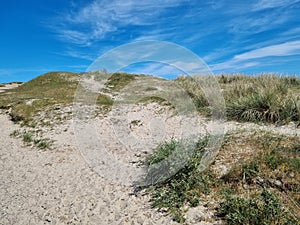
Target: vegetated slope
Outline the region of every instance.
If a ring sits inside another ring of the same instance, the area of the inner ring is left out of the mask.
[[[291,76],[282,76],[271,74],[264,74],[257,76],[250,76],[238,74],[236,75],[229,75],[215,76],[222,90],[226,105],[227,117],[232,120],[255,122],[286,123],[293,121],[298,122],[300,118],[300,78]],[[194,100],[199,110],[209,115],[209,105],[200,87],[196,85],[192,78],[188,77],[180,77],[175,81],[187,91]]]
[[[14,89],[12,89],[0,94],[0,108],[11,108],[10,114],[13,121],[28,121],[37,111],[45,109],[45,107],[57,104],[68,104],[72,102],[74,97],[74,93],[77,87],[79,77],[78,74],[66,72],[51,72],[38,77]]]
[[[226,105],[227,117],[230,119],[240,121],[282,123],[287,123],[292,121],[299,122],[300,114],[300,79],[296,77],[286,77],[269,74],[265,74],[257,76],[238,75],[224,75],[215,77],[218,82],[222,90]],[[66,72],[51,72],[36,78],[26,83],[15,89],[0,94],[0,108],[12,108],[11,115],[14,121],[29,119],[32,114],[46,106],[57,104],[67,104],[72,103],[80,76],[79,74]],[[200,87],[195,83],[191,77],[180,77],[174,82],[184,88],[194,101],[197,108],[205,115],[209,115],[210,110],[207,100]],[[108,74],[109,78],[105,84],[108,91],[118,92],[125,86],[137,77],[142,75],[136,75],[119,72],[112,74]],[[96,83],[104,73],[100,71],[92,73],[84,74],[84,76],[89,76],[93,75]],[[103,100],[97,101],[101,104],[105,104],[109,105],[113,103],[105,95]]]
[[[232,225],[251,224],[257,225],[264,224],[300,224],[300,137],[289,137],[268,132],[244,131],[227,134],[219,153],[213,165],[204,171],[199,171],[198,168],[209,137],[201,138],[195,147],[193,155],[185,166],[170,178],[147,189],[151,196],[151,202],[153,207],[163,210],[172,215],[174,220],[181,223],[190,222],[191,218],[185,215],[188,208],[200,206],[210,208],[209,212],[214,212],[214,216],[205,216],[200,219],[208,222],[217,218],[223,220]],[[150,165],[158,163],[180,148],[180,142],[172,141],[163,144],[151,155],[147,158],[146,163]],[[219,168],[227,167],[225,173],[220,173]]]
[[[51,72],[40,76],[30,81],[25,83],[17,88],[0,93],[0,108],[6,109],[10,109],[10,115],[13,121],[20,121],[28,123],[37,112],[58,104],[67,105],[73,103],[75,93],[79,85],[80,75],[75,73],[65,72]],[[107,81],[107,86],[114,90],[118,90],[135,78],[134,75],[123,73],[110,74],[110,77]],[[104,105],[112,105],[112,99],[107,95],[103,94],[99,94],[97,101],[97,104]],[[83,76],[88,76],[88,74],[84,74]]]

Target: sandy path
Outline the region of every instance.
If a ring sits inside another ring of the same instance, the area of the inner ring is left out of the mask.
[[[0,141],[0,223],[1,225],[20,224],[99,224],[176,224],[169,219],[149,207],[147,196],[140,196],[130,195],[132,192],[131,188],[115,184],[111,184],[90,169],[82,158],[79,152],[71,146],[63,146],[59,149],[55,149],[51,151],[42,151],[23,146],[21,140],[9,136],[10,133],[19,127],[12,123],[6,115],[0,115]]]

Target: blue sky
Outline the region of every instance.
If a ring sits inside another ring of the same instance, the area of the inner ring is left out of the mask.
[[[250,74],[266,72],[272,72],[288,74],[300,74],[300,0],[250,0],[246,1],[226,0],[166,0],[162,1],[138,0],[96,0],[92,1],[84,0],[26,0],[2,1],[0,9],[0,27],[1,31],[0,40],[0,82],[18,81],[26,81],[43,73],[51,71],[86,71],[93,61],[106,52],[121,45],[136,41],[152,40],[172,42],[189,49],[200,57],[214,73],[226,72],[231,73],[241,72]],[[176,69],[159,64],[144,63],[139,66],[129,66],[127,71],[162,74],[175,73]]]

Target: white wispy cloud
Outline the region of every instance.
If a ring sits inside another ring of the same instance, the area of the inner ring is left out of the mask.
[[[73,49],[68,49],[70,50],[66,50],[62,52],[54,53],[56,54],[66,56],[73,57],[71,58],[83,59],[91,62],[95,60],[96,57],[91,56],[90,54],[84,53],[84,52]]]
[[[80,9],[76,9],[66,15],[64,15],[59,19],[60,21],[59,26],[55,26],[56,32],[58,32],[60,38],[78,45],[89,46],[95,41],[103,39],[106,35],[129,25],[138,26],[147,26],[152,25],[156,22],[152,19],[161,15],[164,10],[168,8],[175,7],[186,0],[166,0],[158,2],[147,0],[143,1],[133,0],[128,0],[124,1],[120,0],[96,0]]]
[[[300,41],[290,41],[292,42],[288,42],[281,44],[273,45],[250,51],[234,56],[234,59],[239,60],[246,60],[260,58],[272,56],[284,56],[300,54]]]
[[[300,1],[298,0],[259,0],[253,5],[252,10],[252,11],[256,11],[261,10],[275,8],[281,7],[285,7],[296,3]]]
[[[108,50],[128,42],[150,40],[165,40],[183,45],[199,54],[205,53],[204,59],[213,64],[212,69],[241,69],[254,67],[262,64],[260,59],[275,56],[287,56],[299,54],[300,36],[299,29],[295,26],[288,26],[296,21],[297,9],[292,5],[300,2],[300,0],[250,0],[246,3],[237,1],[229,3],[225,0],[209,0],[203,3],[187,0],[162,0],[158,2],[150,0],[141,1],[137,0],[94,0],[82,6],[78,3],[74,4],[69,12],[61,16],[55,27],[58,36],[69,44],[74,44],[71,49],[62,53],[68,56],[91,61],[96,54],[101,55]],[[113,56],[101,64],[101,68],[113,63],[112,68],[118,68],[127,65],[133,57],[138,55],[141,60],[149,58],[152,50],[158,47],[148,49],[143,46],[139,48],[129,49],[125,53],[115,51]],[[159,58],[167,53],[163,50],[156,56]],[[192,69],[196,66],[184,62],[187,67]],[[97,46],[102,52],[94,52]],[[91,68],[100,66],[94,63]],[[168,50],[168,54],[172,55],[172,51]],[[147,71],[152,71],[149,67]]]
[[[262,32],[266,31],[271,30],[288,22],[291,18],[295,17],[295,11],[292,6],[294,4],[300,2],[300,0],[250,0],[246,2],[240,1],[235,1],[234,3],[230,3],[230,8],[228,1],[220,0],[221,9],[217,9],[219,13],[229,16],[229,20],[224,23],[224,26],[229,32],[239,36],[246,35],[251,35]],[[262,10],[267,10],[267,12],[263,12]]]
[[[284,32],[283,32],[279,35],[291,38],[298,37],[300,36],[300,27],[296,27],[296,28],[289,29]]]
[[[282,12],[280,16],[278,16],[278,12],[274,11],[272,12],[268,12],[267,14],[259,15],[258,15],[254,13],[245,14],[235,18],[230,21],[227,26],[228,27],[230,32],[239,35],[247,34],[245,35],[251,35],[265,31],[271,30],[285,23],[289,19],[289,15],[288,12]]]
[[[256,66],[260,64],[259,62],[241,62],[234,60],[230,60],[225,62],[214,64],[209,65],[211,70],[214,72],[226,71],[229,70],[234,72],[237,71],[249,68]]]
[[[58,31],[58,36],[61,40],[73,43],[79,45],[87,46],[91,45],[94,35],[90,33],[91,34],[86,34],[80,31],[65,29],[61,29],[61,27]]]
[[[273,45],[251,50],[240,54],[235,55],[233,58],[227,61],[220,63],[210,65],[210,66],[214,71],[218,71],[232,69],[236,70],[248,68],[260,65],[261,63],[261,59],[268,57],[275,57],[279,56],[283,57],[285,56],[300,55],[300,41],[291,41],[285,43]],[[272,63],[272,61],[269,62]]]

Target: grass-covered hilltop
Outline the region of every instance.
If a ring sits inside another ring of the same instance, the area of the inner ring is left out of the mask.
[[[300,78],[295,76],[281,76],[273,74],[266,74],[251,76],[239,74],[230,75],[222,74],[214,77],[218,83],[225,101],[227,125],[239,127],[226,133],[218,154],[211,165],[205,171],[199,171],[200,162],[210,137],[209,135],[199,139],[187,164],[172,176],[158,183],[144,187],[136,187],[137,191],[144,191],[150,198],[150,204],[156,209],[162,213],[171,215],[174,221],[184,224],[194,224],[191,219],[192,209],[196,209],[194,215],[199,207],[206,208],[207,214],[196,215],[199,220],[214,224],[245,225],[276,225],[287,224],[291,225],[300,224],[300,137],[298,136],[300,127]],[[123,101],[116,98],[120,92],[126,90],[127,86],[134,82],[141,84],[141,89],[134,90],[129,94],[147,93],[147,97],[140,99],[138,103],[146,104],[155,102],[166,107],[172,105],[156,95],[160,90],[155,86],[155,82],[147,83],[147,76],[120,72],[111,74],[100,71],[88,73],[52,72],[40,76],[24,84],[18,83],[15,88],[7,89],[0,93],[0,112],[9,114],[11,120],[31,130],[38,129],[42,126],[48,126],[53,125],[54,121],[41,120],[41,116],[54,115],[50,120],[60,121],[72,119],[72,110],[65,110],[66,106],[70,109],[76,100],[75,95],[78,91],[87,95],[97,91],[98,95],[95,103],[97,110],[96,116],[109,114],[115,102],[119,104]],[[152,81],[171,83],[183,89],[191,99],[200,117],[208,121],[211,119],[211,108],[202,90],[194,81],[192,77],[183,76],[173,80],[152,77]],[[181,140],[173,139],[162,143],[150,154],[145,157],[141,163],[148,166],[157,164],[169,156],[181,146]],[[15,131],[12,136],[21,137],[24,142],[32,143],[33,148],[50,149],[51,142],[35,136],[26,129],[26,132]],[[91,87],[87,87],[79,80],[85,76]],[[136,120],[132,126],[140,126],[141,121]],[[281,128],[287,132],[280,133]],[[96,87],[97,82],[102,85]],[[0,88],[6,87],[3,83]],[[261,127],[265,129],[255,129]]]
[[[256,76],[238,75],[223,75],[215,77],[221,88],[226,105],[227,119],[248,122],[259,122],[278,123],[282,124],[292,122],[299,122],[300,94],[300,79],[295,76],[281,76],[270,74],[265,74]],[[11,117],[15,120],[21,120],[28,121],[33,113],[44,109],[44,107],[59,104],[71,104],[74,99],[74,94],[77,88],[80,74],[65,72],[51,72],[38,77],[22,85],[15,89],[0,93],[0,108],[12,108]],[[183,76],[169,82],[174,82],[181,87],[190,95],[199,111],[205,115],[209,115],[209,105],[207,100],[200,87],[195,83],[191,77]],[[144,75],[138,75],[123,73],[114,73],[106,83],[109,90],[114,86],[114,91],[119,91],[131,81],[135,79],[143,79]],[[98,103],[108,105],[112,103],[108,96],[103,95],[103,100]],[[87,74],[82,75],[87,77]]]

